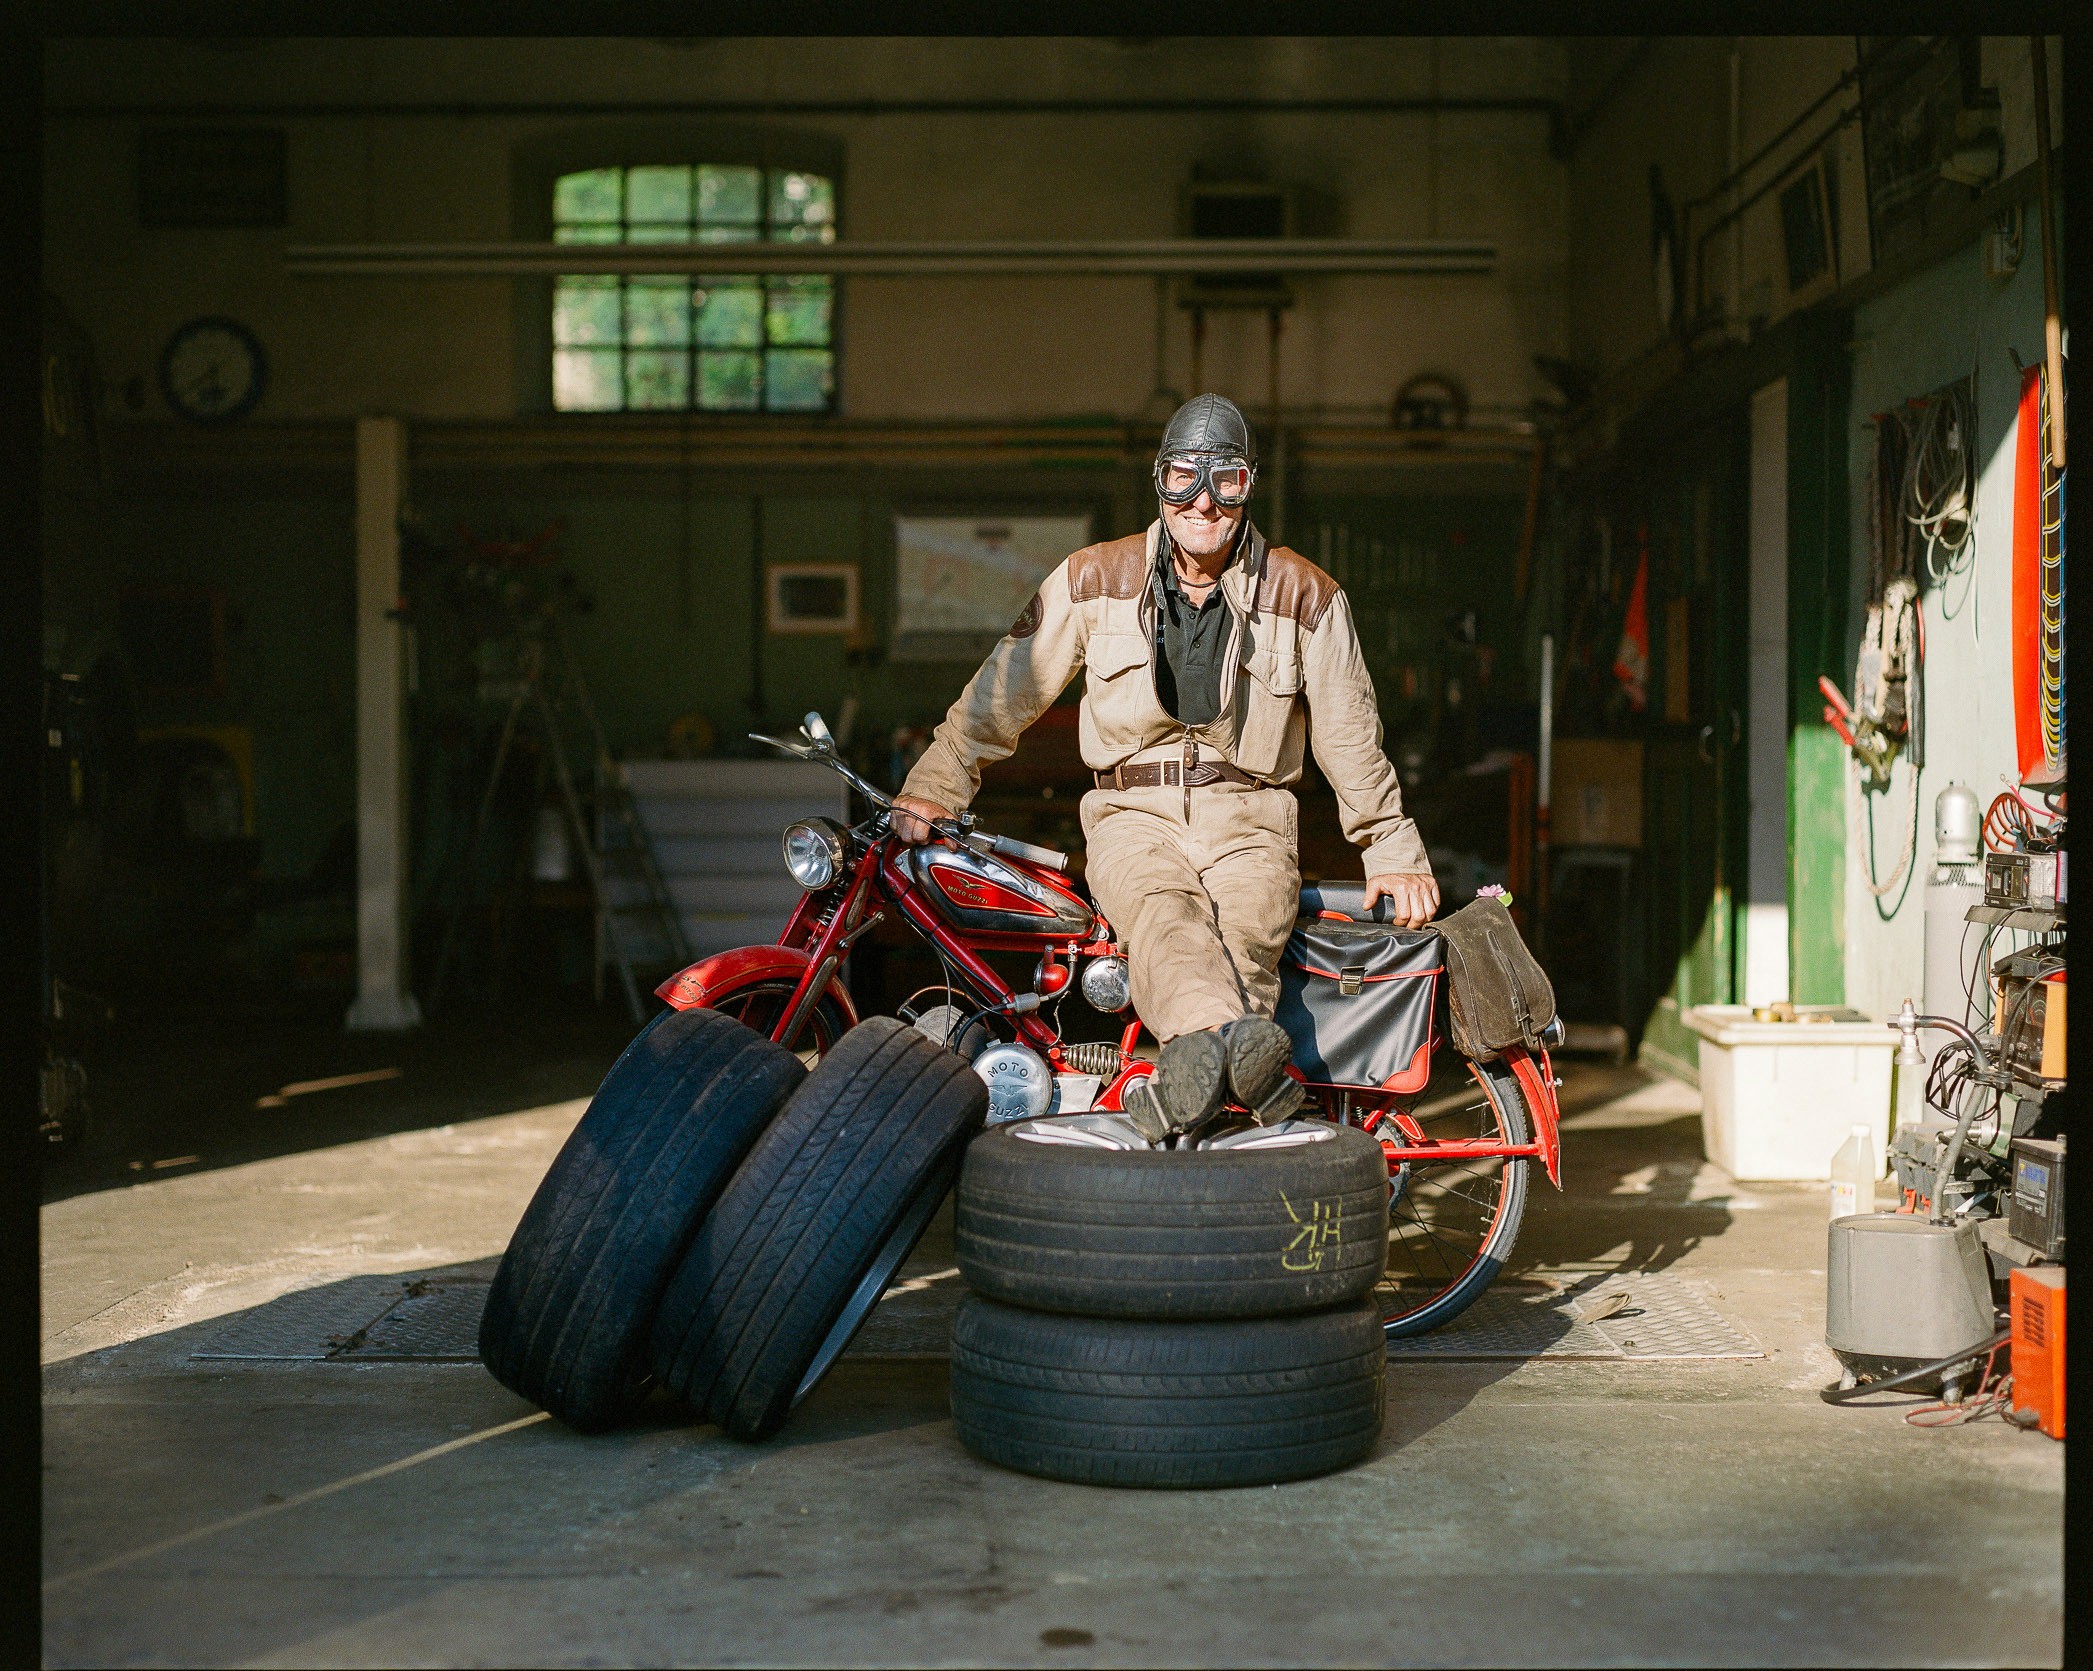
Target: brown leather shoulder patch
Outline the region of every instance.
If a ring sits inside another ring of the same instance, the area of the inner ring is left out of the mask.
[[[1101,597],[1128,598],[1139,596],[1147,582],[1147,537],[1145,532],[1110,541],[1098,543],[1078,551],[1069,559],[1067,576],[1071,601],[1078,603]]]
[[[1275,546],[1268,548],[1258,601],[1260,609],[1294,618],[1305,632],[1313,632],[1339,589],[1338,581],[1291,548]]]

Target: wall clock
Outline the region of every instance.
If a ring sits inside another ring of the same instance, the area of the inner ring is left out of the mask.
[[[195,319],[179,327],[170,338],[160,357],[159,376],[164,397],[179,414],[201,424],[231,423],[252,411],[263,395],[267,370],[266,357],[259,341],[249,329],[231,318],[212,316]]]

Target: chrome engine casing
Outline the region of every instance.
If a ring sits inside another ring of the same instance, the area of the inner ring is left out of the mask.
[[[973,1069],[983,1080],[989,1091],[988,1125],[1044,1116],[1055,1101],[1056,1078],[1049,1064],[1039,1053],[1022,1044],[1007,1042],[990,1045],[972,1060]]]

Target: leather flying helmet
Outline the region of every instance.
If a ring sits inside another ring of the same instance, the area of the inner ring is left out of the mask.
[[[1223,396],[1204,393],[1185,403],[1171,418],[1163,434],[1154,469],[1157,492],[1167,504],[1189,505],[1204,490],[1219,504],[1233,508],[1247,501],[1256,479],[1255,438],[1240,408]]]

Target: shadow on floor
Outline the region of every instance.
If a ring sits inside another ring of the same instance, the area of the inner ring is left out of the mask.
[[[334,1020],[308,1016],[247,1017],[223,1012],[129,1018],[102,1031],[82,1058],[88,1074],[89,1117],[84,1143],[47,1156],[42,1191],[47,1203],[96,1191],[590,1096],[635,1030],[623,1009],[457,1012],[403,1035],[349,1034]]]

